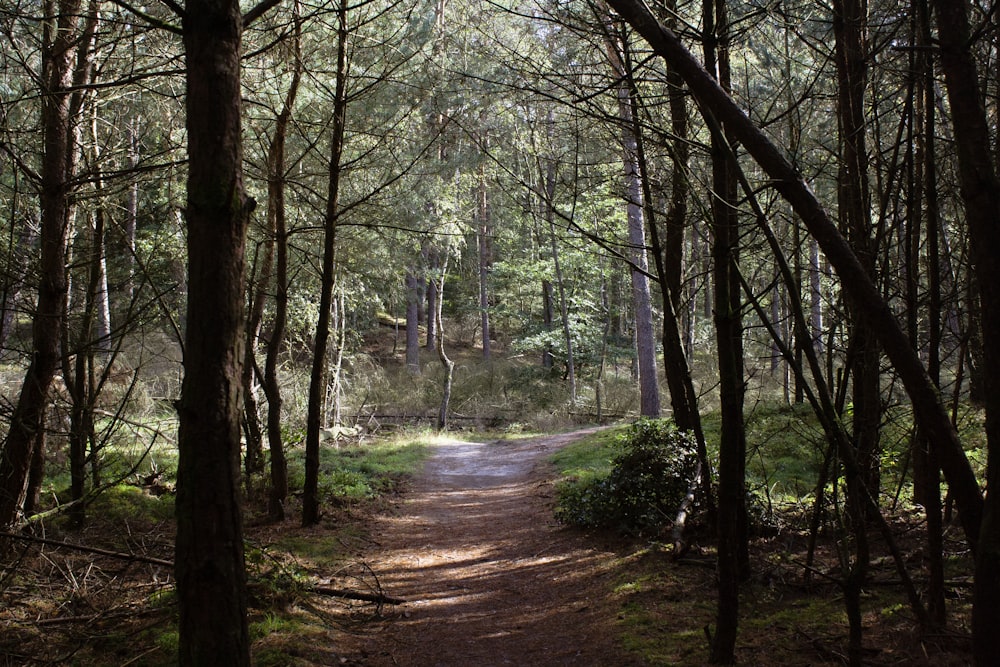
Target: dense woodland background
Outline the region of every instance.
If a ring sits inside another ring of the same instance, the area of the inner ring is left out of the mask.
[[[1000,525],[986,488],[997,473],[997,306],[1000,29],[993,0],[717,0],[502,2],[216,3],[49,0],[6,3],[1,10],[0,201],[0,359],[3,384],[0,521],[6,531],[36,528],[58,513],[80,529],[97,494],[137,475],[177,479],[181,664],[248,663],[241,486],[273,521],[289,520],[289,452],[303,451],[300,521],[315,524],[321,511],[320,452],[335,442],[402,422],[425,420],[440,428],[543,430],[571,423],[668,416],[693,437],[701,466],[691,489],[718,536],[719,614],[711,660],[732,662],[740,583],[750,578],[747,460],[768,461],[767,443],[748,447],[746,419],[760,409],[808,403],[821,464],[803,488],[779,490],[841,526],[852,663],[863,661],[860,606],[870,561],[868,534],[893,535],[883,515],[903,502],[924,516],[919,585],[911,584],[906,553],[893,554],[917,624],[928,631],[946,625],[944,535],[953,508],[976,567],[972,639],[978,664],[995,664],[1000,620]],[[180,449],[165,473],[149,462],[162,447]]]

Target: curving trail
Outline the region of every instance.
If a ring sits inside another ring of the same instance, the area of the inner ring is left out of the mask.
[[[408,600],[405,605],[385,608],[385,619],[367,626],[350,660],[371,666],[616,665],[634,664],[615,643],[616,608],[611,595],[616,554],[555,522],[552,515],[553,493],[547,455],[593,429],[554,436],[484,444],[457,442],[441,445],[394,514],[377,517],[373,535],[379,546],[365,556],[387,594]]]

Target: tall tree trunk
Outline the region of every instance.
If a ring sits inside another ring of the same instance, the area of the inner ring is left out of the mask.
[[[441,263],[441,268],[436,280],[431,281],[437,293],[435,301],[436,305],[434,316],[437,322],[437,353],[444,371],[444,376],[442,382],[442,396],[437,421],[437,428],[439,432],[444,431],[447,427],[454,373],[455,362],[449,358],[446,352],[442,317],[444,288],[447,274],[448,255],[446,250]]]
[[[240,483],[241,428],[245,285],[245,240],[248,221],[254,202],[245,195],[242,174],[240,57],[242,18],[237,1],[188,0],[182,25],[187,67],[188,186],[186,215],[188,239],[188,297],[184,357],[185,373],[179,403],[178,464],[176,506],[177,527],[175,565],[180,617],[179,665],[250,665]]]
[[[975,548],[978,543],[983,511],[983,500],[973,471],[955,430],[934,386],[890,308],[875,285],[865,274],[857,258],[820,202],[793,165],[776,145],[755,125],[686,48],[675,34],[657,21],[647,7],[636,0],[607,0],[609,4],[643,35],[657,53],[678,70],[706,114],[709,108],[717,119],[727,122],[727,128],[770,178],[775,190],[792,206],[841,278],[843,289],[850,293],[872,323],[884,350],[897,372],[913,404],[915,417],[928,434],[937,452],[951,492],[959,509],[962,526],[969,543]]]
[[[928,0],[913,0],[915,42],[927,49],[914,53],[917,96],[917,106],[922,112],[923,135],[917,137],[917,166],[911,217],[919,219],[921,210],[925,210],[927,248],[928,300],[926,312],[928,324],[928,372],[933,382],[940,387],[941,303],[941,264],[939,255],[940,215],[937,188],[936,135],[936,102],[933,60],[929,48],[932,42]],[[924,508],[926,516],[929,618],[939,628],[944,628],[947,619],[945,601],[942,510],[939,465],[923,432],[917,430],[914,440],[914,497]],[[916,289],[910,300],[914,323],[917,319],[918,296]],[[914,259],[919,263],[919,235],[915,234]],[[916,274],[918,268],[912,260],[908,264]],[[915,331],[911,331],[911,337],[916,341]],[[913,280],[915,288],[919,281]]]
[[[874,279],[876,252],[871,234],[871,219],[869,195],[864,104],[867,85],[867,51],[865,41],[867,13],[865,0],[833,0],[833,24],[836,42],[836,62],[838,77],[838,116],[842,154],[839,166],[838,183],[841,222],[851,243],[869,278]],[[879,351],[872,325],[849,297],[848,304],[852,318],[851,347],[854,353],[850,363],[853,402],[852,423],[853,437],[868,489],[877,496],[880,485],[879,429],[881,417],[881,403],[879,379]]]
[[[420,366],[419,351],[420,347],[419,334],[419,303],[423,299],[418,278],[415,270],[410,270],[405,277],[405,294],[406,302],[405,319],[406,334],[405,354],[407,371],[413,375],[420,375]]]
[[[571,406],[575,406],[577,394],[574,350],[572,334],[569,318],[568,305],[560,263],[554,221],[549,212],[550,244],[555,277],[559,298],[565,350],[566,378],[569,386]]]
[[[560,309],[565,347],[566,378],[569,386],[571,406],[575,406],[577,397],[576,376],[573,343],[564,281],[559,260],[558,248],[555,225],[555,205],[554,201],[556,180],[556,164],[554,159],[549,159],[546,163],[541,174],[545,192],[544,211],[549,234],[550,250],[555,276],[555,287],[558,291]],[[547,131],[552,132],[552,119],[550,114]]]
[[[93,224],[88,230],[85,249],[88,256],[84,263],[87,269],[86,291],[83,300],[83,308],[75,338],[71,339],[69,330],[64,328],[63,349],[67,351],[63,356],[63,375],[71,402],[69,440],[71,491],[70,498],[74,504],[70,511],[71,522],[77,528],[82,527],[85,519],[85,506],[84,501],[87,477],[88,443],[91,450],[90,464],[95,472],[99,466],[95,445],[93,413],[97,390],[94,374],[95,357],[100,341],[96,339],[99,304],[99,295],[103,289],[106,295],[106,282],[102,285],[102,278],[107,279],[103,269],[105,218],[103,210],[99,207],[93,214]],[[65,313],[64,322],[68,321],[70,313]]]
[[[71,200],[71,181],[74,165],[72,76],[77,47],[80,42],[81,2],[77,0],[47,0],[44,4],[42,63],[42,115],[43,149],[40,198],[41,210],[40,250],[36,309],[32,325],[32,357],[24,378],[0,457],[0,528],[10,529],[17,523],[24,500],[33,451],[41,440],[48,395],[60,358],[60,340],[68,288],[65,261],[68,240]]]
[[[542,308],[542,312],[543,324],[546,331],[552,331],[553,327],[554,315],[553,301],[554,301],[552,282],[544,278],[541,282]],[[546,369],[552,369],[554,363],[553,358],[552,347],[550,343],[546,343],[546,347],[542,352],[542,367]]]
[[[13,184],[11,196],[9,226],[10,231],[5,251],[10,263],[9,268],[3,278],[3,284],[0,293],[0,354],[6,348],[9,337],[16,324],[16,318],[26,273],[30,263],[31,249],[37,236],[37,230],[28,216],[21,217],[19,201],[21,197],[19,170],[14,170],[12,176]]]
[[[815,349],[817,354],[823,354],[823,306],[822,267],[820,257],[819,246],[814,238],[809,238],[809,284],[810,306],[810,332],[811,336],[808,342]]]
[[[127,196],[124,229],[124,239],[126,248],[127,278],[125,293],[130,304],[133,300],[136,292],[136,249],[139,197],[139,181],[138,168],[140,161],[140,147],[138,127],[140,121],[138,117],[129,122],[128,131],[128,165],[132,174]]]
[[[263,324],[264,310],[274,262],[274,247],[273,220],[269,214],[265,221],[264,238],[259,249],[264,255],[259,264],[251,269],[252,283],[249,293],[243,368],[242,367],[244,431],[246,443],[244,462],[248,486],[251,481],[251,477],[263,470],[263,435],[260,421],[258,397],[257,347]]]
[[[344,141],[347,101],[346,91],[347,67],[347,45],[348,33],[347,18],[348,0],[341,0],[337,10],[338,22],[336,77],[329,168],[329,180],[324,225],[324,235],[320,303],[314,346],[308,405],[302,520],[303,526],[315,525],[319,520],[319,503],[318,490],[320,433],[326,385],[327,353],[335,276],[335,239],[339,207],[339,195],[341,175],[341,159]]]
[[[694,434],[700,466],[695,484],[699,485],[710,522],[714,524],[716,511],[712,488],[712,472],[700,416],[698,400],[685,353],[676,305],[679,301],[681,290],[681,265],[683,261],[683,245],[688,195],[688,164],[687,109],[683,93],[683,84],[672,70],[667,71],[668,85],[677,86],[669,91],[672,128],[674,132],[672,151],[674,173],[672,178],[670,207],[666,217],[666,242],[661,246],[652,199],[652,189],[648,177],[644,139],[638,117],[638,92],[631,63],[627,59],[623,74],[628,85],[636,157],[642,190],[643,212],[649,232],[651,247],[660,283],[663,314],[661,342],[663,347],[665,373],[670,396],[673,420],[680,430]]]
[[[425,289],[421,296],[426,295],[426,308],[427,314],[426,321],[427,331],[425,348],[436,352],[437,346],[437,323],[435,314],[437,307],[437,290],[432,278],[421,277],[417,283],[424,285]],[[429,244],[425,244],[421,250],[421,254],[426,273],[425,275],[433,275],[437,268],[438,261],[436,252],[431,248]]]
[[[107,214],[102,201],[105,194],[103,179],[100,175],[102,159],[98,120],[98,111],[96,107],[92,110],[90,129],[91,133],[93,157],[98,173],[93,186],[99,202],[95,213],[94,244],[91,257],[90,287],[93,292],[95,325],[93,345],[94,350],[100,358],[106,359],[111,351],[111,320],[107,265],[106,244]],[[83,68],[92,72],[93,66],[89,61]],[[98,18],[97,9],[95,5],[95,30]],[[87,57],[91,62],[97,55],[91,55]],[[87,75],[89,80],[93,78],[92,73]]]
[[[683,295],[681,291],[684,259],[684,242],[687,225],[688,203],[690,192],[688,171],[690,154],[687,94],[684,87],[684,83],[678,72],[667,64],[666,79],[672,137],[671,163],[672,167],[669,206],[665,221],[663,256],[664,272],[661,278],[670,295],[675,311],[683,302]],[[671,22],[676,23],[677,0],[667,0],[667,10]]]
[[[621,127],[627,225],[631,266],[632,302],[635,319],[635,337],[640,398],[640,415],[657,419],[660,414],[660,402],[656,351],[648,273],[644,215],[645,203],[642,184],[645,174],[640,171],[639,148],[639,126],[626,38],[616,35],[610,21],[605,17],[601,17],[607,28],[606,39],[608,55],[612,70],[619,83],[617,87],[618,114]]]
[[[973,612],[973,655],[978,665],[995,664],[1000,651],[1000,576],[1000,464],[1000,261],[1000,183],[990,150],[990,134],[971,46],[968,6],[966,0],[934,0],[937,17],[941,63],[948,93],[958,154],[962,196],[964,201],[974,268],[980,293],[983,345],[983,396],[985,405],[988,454],[985,503],[976,558]]]
[[[70,499],[73,504],[69,513],[71,523],[77,528],[82,527],[85,519],[84,501],[87,477],[88,445],[91,444],[91,464],[95,473],[98,465],[94,442],[93,411],[97,388],[94,379],[95,354],[107,345],[107,340],[101,340],[100,311],[107,306],[107,278],[105,260],[105,214],[101,202],[103,186],[100,174],[101,155],[97,127],[97,110],[93,108],[91,120],[92,161],[98,171],[93,183],[98,204],[88,222],[76,235],[80,253],[79,264],[84,271],[82,306],[76,332],[70,332],[70,303],[63,318],[62,347],[63,377],[70,400],[70,426],[68,435],[70,462]],[[89,58],[85,57],[78,60],[75,79],[82,81],[90,78],[86,72],[91,70]],[[84,52],[89,51],[89,39],[96,27],[96,8],[92,7],[92,27],[85,30]],[[80,131],[78,127],[74,132],[75,140],[79,140]],[[71,228],[75,216],[71,215]],[[105,328],[104,337],[110,332]]]
[[[833,22],[838,83],[838,106],[837,111],[841,150],[838,178],[839,211],[842,227],[870,279],[875,279],[875,250],[871,230],[864,104],[867,85],[867,73],[865,35],[867,13],[865,0],[833,0]],[[877,499],[880,487],[879,435],[881,416],[879,350],[871,324],[849,296],[847,303],[851,317],[850,346],[853,353],[848,355],[852,382],[852,436],[863,480],[847,477],[848,529],[853,532],[854,558],[848,565],[844,583],[845,605],[849,623],[849,659],[852,666],[860,667],[862,660],[862,625],[861,594],[868,567],[869,554],[866,532],[867,506],[862,494],[869,493]]]
[[[276,120],[275,128],[268,152],[268,217],[271,221],[268,226],[272,230],[275,256],[275,312],[270,334],[266,344],[263,389],[268,404],[266,425],[270,460],[270,486],[268,496],[268,514],[274,521],[285,519],[285,505],[288,489],[287,462],[283,444],[281,411],[283,402],[281,388],[277,375],[278,359],[284,344],[284,334],[287,322],[288,298],[288,237],[285,204],[285,143],[287,130],[292,114],[302,73],[301,46],[301,23],[299,1],[293,4],[294,18],[293,40],[294,60],[292,75],[282,108]]]
[[[493,259],[492,226],[488,187],[487,187],[485,161],[479,165],[476,198],[477,242],[478,258],[479,303],[482,337],[482,356],[484,361],[489,362],[491,357],[490,299],[489,288],[489,277],[492,269]],[[484,139],[484,150],[488,148]],[[486,121],[482,116],[480,121]]]
[[[749,576],[748,530],[745,487],[746,445],[743,412],[743,352],[742,303],[738,275],[739,222],[736,207],[736,184],[732,166],[725,152],[721,137],[713,135],[711,150],[713,182],[711,198],[714,313],[719,371],[721,422],[718,481],[718,575],[719,581],[717,627],[711,653],[711,662],[718,664],[729,664],[735,661],[735,646],[738,622],[739,584]],[[703,0],[703,41],[706,67],[727,91],[730,84],[728,43],[728,21],[726,0]]]

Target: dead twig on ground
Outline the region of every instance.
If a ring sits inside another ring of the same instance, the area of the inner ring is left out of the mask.
[[[116,552],[104,549],[33,536],[8,532],[0,531],[0,537],[40,544],[100,555],[118,559],[157,565],[173,569],[174,563],[168,560],[132,553]]]

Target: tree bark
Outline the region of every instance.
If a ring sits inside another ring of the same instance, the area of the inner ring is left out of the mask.
[[[41,220],[37,299],[32,326],[32,356],[16,403],[0,458],[0,529],[11,529],[17,524],[24,500],[33,451],[42,438],[49,390],[60,361],[60,340],[68,288],[65,258],[67,248],[71,203],[72,177],[75,153],[72,141],[74,122],[71,87],[74,59],[80,34],[81,4],[79,0],[48,0],[43,4],[45,14],[42,55],[42,115],[43,149],[40,198]]]
[[[335,274],[336,227],[339,214],[339,195],[341,176],[341,162],[344,140],[347,102],[346,89],[347,68],[348,8],[347,0],[341,0],[337,12],[338,16],[337,57],[327,199],[324,220],[324,250],[322,266],[320,304],[314,346],[308,405],[302,520],[302,526],[315,525],[319,520],[319,508],[318,487],[320,434],[326,384],[326,356],[329,336]]]
[[[711,145],[712,179],[711,208],[713,297],[719,379],[721,422],[718,480],[718,592],[717,625],[710,658],[714,664],[730,664],[734,662],[738,622],[739,584],[749,576],[748,527],[746,512],[746,443],[743,412],[743,352],[742,303],[738,277],[739,229],[734,168],[727,156],[722,136],[713,133]],[[729,89],[728,21],[726,0],[704,0],[702,38],[706,64],[724,90]]]
[[[650,290],[649,286],[644,214],[645,204],[642,182],[646,175],[640,171],[638,124],[634,85],[631,79],[631,68],[625,39],[615,35],[609,21],[605,17],[607,50],[612,70],[619,83],[616,88],[623,154],[627,229],[631,267],[632,303],[635,320],[635,335],[640,401],[640,415],[657,419],[660,414],[660,400]]]
[[[964,201],[974,267],[979,289],[983,344],[983,395],[985,406],[988,455],[985,505],[982,519],[979,545],[976,554],[973,612],[973,656],[978,665],[995,664],[1000,651],[1000,579],[997,574],[1000,570],[1000,261],[1000,183],[990,150],[990,134],[971,46],[968,5],[964,0],[934,0],[937,17],[941,64],[949,98],[958,156],[962,196]]]
[[[405,350],[406,365],[408,372],[414,375],[420,375],[420,367],[419,350],[420,346],[419,335],[419,303],[422,299],[420,284],[415,271],[411,270],[405,275],[405,287],[406,309],[405,313],[406,329],[405,333],[406,337]]]
[[[864,34],[867,16],[864,0],[833,0],[833,23],[836,45],[836,65],[838,77],[838,115],[841,149],[838,178],[838,192],[840,220],[853,249],[870,280],[875,280],[875,250],[872,237],[867,164],[866,129],[864,106],[867,83],[866,48]],[[871,323],[849,294],[847,301],[852,318],[850,335],[853,358],[849,361],[852,379],[852,433],[867,488],[877,496],[880,483],[879,435],[881,416],[879,368],[880,354]]]
[[[674,33],[659,23],[646,6],[636,0],[608,0],[609,4],[637,29],[661,57],[679,72],[706,113],[710,110],[715,117],[727,123],[727,128],[770,177],[776,190],[791,204],[840,276],[845,290],[851,293],[872,323],[884,350],[899,374],[912,402],[915,414],[940,454],[942,467],[959,510],[963,529],[970,544],[977,546],[983,509],[983,500],[973,471],[938,393],[891,310],[872,281],[867,278],[857,258],[818,199],[792,164],[769,138],[753,123],[684,46]]]
[[[281,111],[278,116],[268,153],[268,217],[273,221],[268,225],[272,229],[275,257],[275,314],[266,348],[263,389],[268,405],[266,426],[270,459],[270,487],[268,495],[268,514],[274,521],[285,519],[285,507],[288,491],[287,462],[283,445],[281,408],[283,403],[281,388],[277,375],[278,358],[284,343],[284,334],[287,322],[288,296],[288,237],[285,206],[285,141],[302,73],[301,48],[301,19],[299,15],[299,2],[294,2],[294,62],[291,79]]]
[[[176,574],[180,616],[179,665],[250,665],[246,581],[243,545],[240,475],[243,346],[245,342],[243,310],[246,228],[254,202],[245,195],[242,174],[240,59],[242,22],[238,1],[188,0],[182,25],[187,67],[188,180],[186,217],[188,238],[188,296],[182,392],[177,406],[180,420],[178,439]]]
[[[482,359],[488,363],[491,359],[491,339],[489,278],[492,268],[493,258],[492,228],[489,195],[486,178],[485,161],[479,167],[476,197],[477,242],[478,258],[479,303],[482,337]],[[484,148],[488,148],[484,141]],[[481,117],[481,121],[486,120]]]

